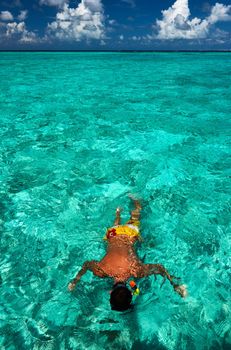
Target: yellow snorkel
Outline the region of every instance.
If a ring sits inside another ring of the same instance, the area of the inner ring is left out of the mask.
[[[136,296],[138,296],[140,293],[140,291],[135,282],[133,280],[129,282],[129,284],[133,291],[133,295]]]

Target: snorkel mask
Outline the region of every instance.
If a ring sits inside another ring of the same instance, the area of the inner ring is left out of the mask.
[[[137,286],[135,282],[136,281],[131,280],[129,283],[129,284],[131,288],[132,295],[137,296],[140,294],[140,290]],[[126,284],[122,282],[120,282],[116,283],[113,287],[113,289],[109,292],[111,293],[118,288],[122,287],[126,287]]]

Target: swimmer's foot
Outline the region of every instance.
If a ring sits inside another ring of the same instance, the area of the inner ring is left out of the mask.
[[[120,216],[122,209],[123,208],[117,207],[116,212],[116,217],[114,222],[114,226],[120,225],[121,220],[121,216]]]
[[[74,282],[70,282],[68,285],[68,289],[69,291],[73,291],[75,288],[76,284]]]
[[[140,210],[141,210],[142,207],[140,201],[137,197],[137,196],[134,195],[130,193],[129,192],[128,197],[133,201],[135,208],[135,209]]]
[[[133,201],[135,209],[132,210],[130,215],[130,219],[131,223],[133,221],[139,221],[140,217],[140,213],[142,208],[140,201],[140,200],[137,199],[134,195],[130,194],[129,193],[129,198]]]
[[[186,298],[188,294],[187,287],[186,285],[175,285],[174,289],[181,297]]]
[[[123,209],[121,207],[117,207],[116,212],[116,216],[120,216],[121,213]]]

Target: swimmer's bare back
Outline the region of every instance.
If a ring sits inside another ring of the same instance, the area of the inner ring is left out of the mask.
[[[117,235],[107,240],[108,244],[106,254],[101,261],[86,261],[74,279],[69,283],[68,288],[71,292],[73,290],[80,279],[88,270],[92,271],[94,275],[102,278],[109,277],[114,279],[114,283],[121,282],[126,282],[130,277],[141,278],[151,275],[161,275],[165,279],[167,278],[175,291],[182,297],[186,297],[187,293],[186,286],[182,285],[174,281],[179,279],[172,275],[171,276],[162,264],[143,264],[138,257],[135,250],[134,245],[138,238],[139,237],[130,237],[126,235]],[[132,198],[134,202],[135,208],[131,213],[131,217],[128,223],[139,220],[141,208],[141,206],[138,200]],[[120,217],[121,209],[117,207],[114,225],[120,225],[121,218]]]

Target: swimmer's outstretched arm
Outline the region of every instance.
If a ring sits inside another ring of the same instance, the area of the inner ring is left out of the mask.
[[[69,290],[70,291],[74,290],[75,287],[78,282],[85,273],[89,270],[93,272],[94,274],[95,275],[99,277],[106,277],[106,276],[103,271],[100,267],[99,262],[93,260],[91,261],[86,261],[83,265],[81,269],[77,274],[75,278],[68,284],[68,288]]]
[[[181,297],[186,297],[187,295],[187,290],[185,285],[181,285],[172,281],[175,279],[181,279],[171,275],[170,275],[163,265],[159,264],[143,264],[140,269],[139,273],[138,273],[137,277],[140,278],[148,276],[152,274],[157,275],[155,274],[160,274],[164,279],[163,284],[166,279],[167,278],[174,289]]]

